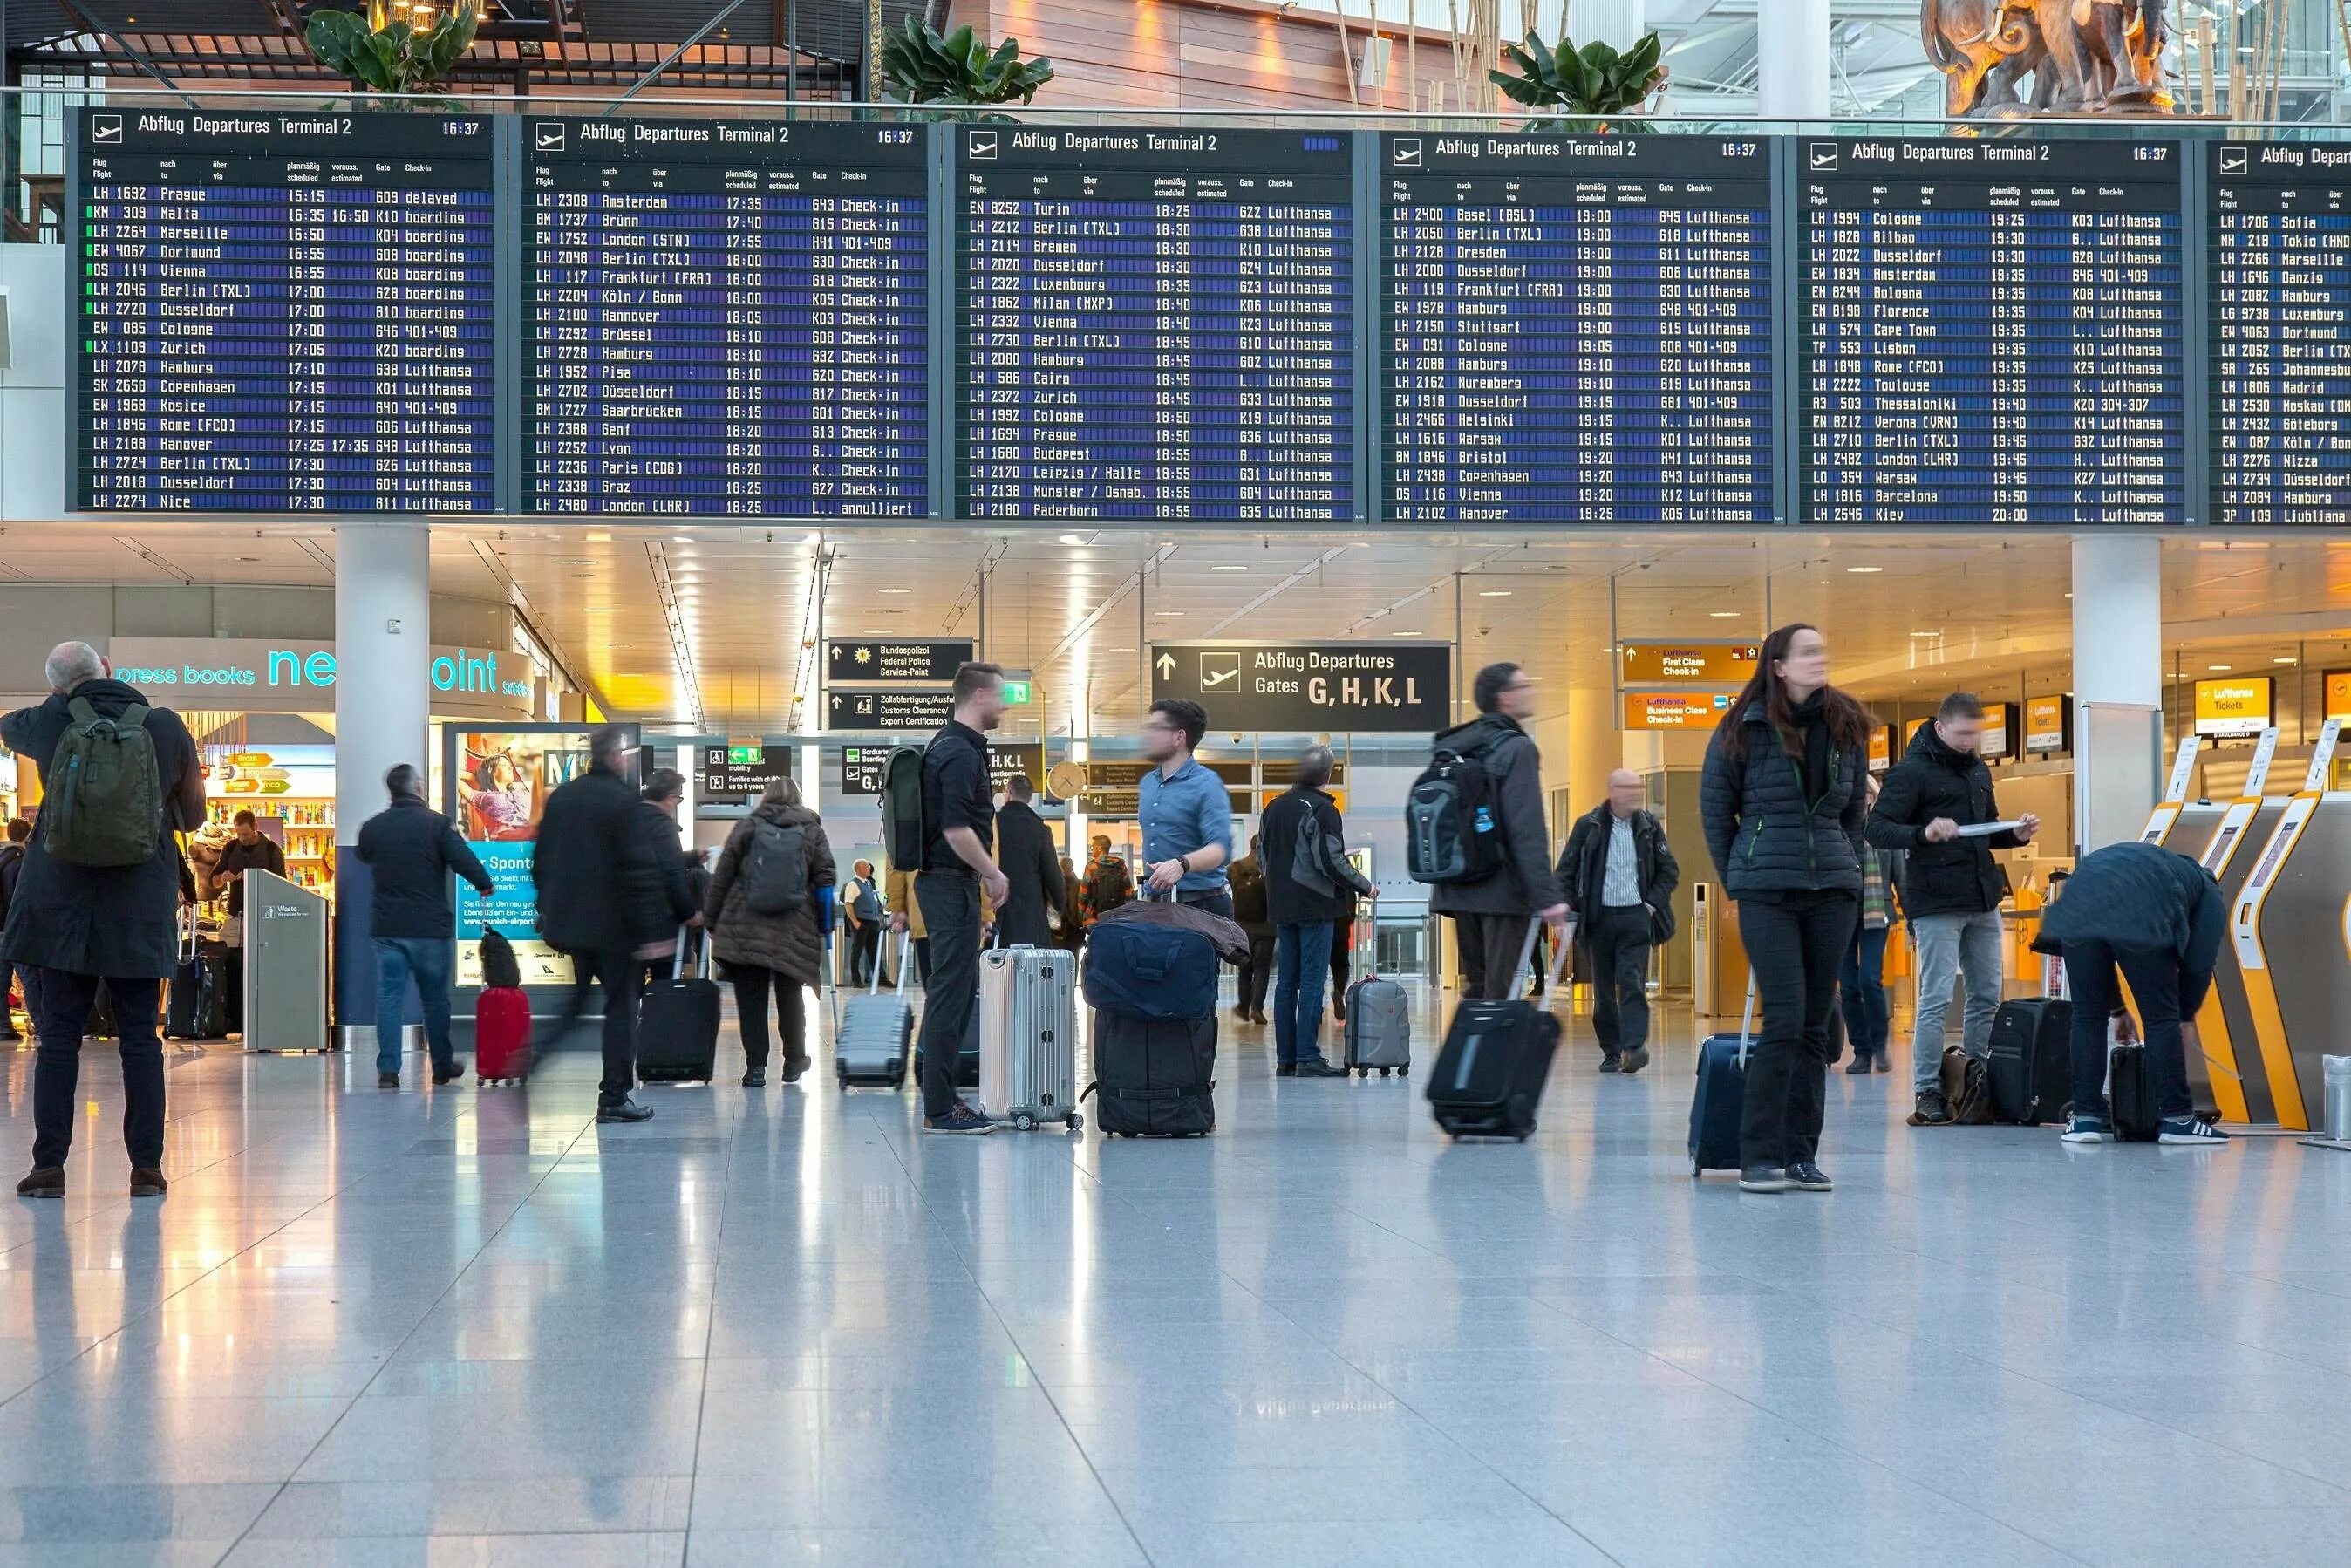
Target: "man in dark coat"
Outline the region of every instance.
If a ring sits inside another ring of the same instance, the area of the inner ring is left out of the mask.
[[[1910,925],[1918,971],[1914,1037],[1915,1125],[1941,1124],[1952,1120],[1940,1079],[1945,1020],[1955,981],[1964,975],[1966,992],[1962,1042],[1968,1056],[1981,1061],[1989,1055],[1991,1029],[2002,994],[2002,933],[2000,908],[2010,886],[1991,851],[2020,847],[2031,841],[2040,823],[2027,813],[2015,828],[1986,835],[1961,836],[1960,828],[2000,821],[1991,775],[1979,752],[1984,712],[1973,695],[1959,691],[1944,698],[1933,721],[1920,727],[1901,760],[1888,772],[1864,832],[1870,846],[1907,852],[1899,901]]]
[[[1522,726],[1535,712],[1533,684],[1519,665],[1503,662],[1479,670],[1472,688],[1479,717],[1437,734],[1436,746],[1477,759],[1490,783],[1502,843],[1502,862],[1494,872],[1475,881],[1435,883],[1430,889],[1430,911],[1453,916],[1464,998],[1508,999],[1531,921],[1539,917],[1554,927],[1553,941],[1562,940],[1567,904],[1552,868],[1536,745]]]
[[[634,1025],[643,973],[627,910],[632,840],[640,800],[626,775],[635,748],[634,735],[623,726],[605,726],[591,736],[590,768],[549,795],[538,829],[532,859],[540,936],[573,961],[578,984],[551,1039],[560,1039],[585,1003],[590,980],[601,981],[603,994],[602,1063],[598,1119],[601,1123],[650,1120],[653,1112],[629,1098],[635,1081]]]
[[[1014,774],[1008,783],[1006,802],[996,813],[997,862],[1009,883],[1006,902],[995,917],[998,945],[1046,946],[1054,943],[1048,912],[1062,904],[1064,889],[1060,860],[1048,826],[1033,809],[1034,784],[1025,774]]]
[[[390,806],[362,824],[356,844],[356,857],[371,870],[370,929],[379,968],[376,1023],[380,1087],[398,1088],[407,989],[413,977],[433,1062],[432,1082],[438,1086],[462,1077],[465,1068],[455,1060],[450,1027],[450,998],[455,929],[447,886],[451,872],[465,877],[486,899],[494,893],[493,882],[447,817],[428,806],[418,769],[403,762],[385,775]]]
[[[215,881],[227,885],[228,930],[235,939],[226,945],[220,981],[227,1029],[231,1035],[242,1035],[245,961],[243,942],[246,874],[261,870],[284,878],[287,872],[282,845],[260,832],[254,811],[241,808],[233,817],[233,836],[220,852],[212,869]]]
[[[1649,1020],[1646,979],[1653,946],[1672,935],[1671,896],[1678,883],[1678,865],[1656,818],[1645,809],[1646,789],[1640,775],[1620,768],[1608,776],[1608,799],[1576,821],[1555,869],[1576,922],[1577,940],[1587,955],[1595,995],[1593,1026],[1603,1054],[1601,1071],[1635,1073],[1649,1061],[1646,1042]]]
[[[30,822],[18,817],[7,821],[5,841],[0,841],[0,930],[5,930],[7,908],[13,900],[32,829]],[[13,982],[14,965],[5,958],[0,956],[0,1043],[16,1043],[22,1040],[6,1000]]]
[[[47,854],[46,833],[36,831],[19,873],[0,953],[26,974],[37,1045],[34,1079],[35,1140],[32,1172],[18,1185],[20,1196],[61,1197],[77,1108],[76,1091],[83,1030],[99,984],[106,983],[116,1024],[125,1087],[124,1137],[131,1162],[132,1197],[163,1193],[164,1074],[157,1017],[162,984],[177,969],[182,861],[174,836],[202,822],[205,795],[197,748],[181,718],[169,709],[151,708],[144,724],[154,755],[164,811],[153,852],[137,865],[96,867],[65,863]],[[44,669],[53,695],[43,703],[0,718],[0,743],[38,769],[46,796],[55,793],[51,759],[73,721],[68,705],[83,701],[101,718],[119,719],[129,708],[150,706],[141,693],[111,677],[110,665],[85,643],[67,643],[50,652]]]
[[[1228,865],[1228,883],[1234,904],[1234,918],[1249,938],[1249,956],[1238,967],[1235,1017],[1245,1021],[1267,1022],[1263,1006],[1272,979],[1276,936],[1270,914],[1266,879],[1260,852],[1260,835],[1252,835],[1249,852]]]
[[[1329,747],[1309,746],[1297,766],[1292,785],[1263,810],[1259,828],[1269,915],[1276,930],[1275,1030],[1278,1076],[1344,1078],[1345,1069],[1322,1058],[1318,1037],[1334,935],[1352,916],[1353,897],[1372,894],[1371,884],[1345,856],[1343,822],[1334,800],[1324,789],[1335,763]]]

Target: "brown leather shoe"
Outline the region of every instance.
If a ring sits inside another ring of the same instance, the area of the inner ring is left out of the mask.
[[[133,1197],[163,1196],[168,1187],[168,1181],[161,1170],[154,1167],[134,1167],[131,1173],[130,1194]]]
[[[62,1198],[66,1193],[66,1176],[62,1166],[36,1167],[20,1181],[16,1189],[19,1197],[39,1198]]]

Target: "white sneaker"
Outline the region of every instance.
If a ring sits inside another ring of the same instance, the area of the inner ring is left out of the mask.
[[[2165,1119],[2160,1123],[2158,1140],[2161,1145],[2210,1146],[2229,1143],[2230,1137],[2211,1123],[2192,1114],[2189,1116]]]

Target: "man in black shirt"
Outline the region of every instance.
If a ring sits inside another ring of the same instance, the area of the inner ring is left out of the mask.
[[[928,933],[929,956],[922,1030],[925,1133],[987,1134],[995,1124],[956,1094],[956,1071],[971,1009],[977,998],[983,887],[992,904],[1001,908],[1008,897],[1008,879],[989,854],[995,821],[985,732],[997,727],[1005,710],[999,665],[967,662],[958,669],[953,687],[954,714],[925,749],[922,768],[924,855],[913,888]],[[891,916],[893,931],[905,928],[904,911]]]
[[[228,884],[227,914],[237,940],[227,944],[224,957],[222,982],[228,1032],[241,1036],[243,1030],[244,971],[243,917],[246,902],[245,878],[248,872],[266,871],[284,878],[287,868],[281,845],[259,831],[254,811],[240,808],[234,816],[235,837],[223,849],[213,872],[215,878]]]

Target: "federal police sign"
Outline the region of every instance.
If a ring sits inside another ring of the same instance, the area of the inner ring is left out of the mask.
[[[1154,643],[1151,649],[1153,698],[1187,697],[1207,708],[1211,730],[1298,732],[1434,732],[1448,724],[1452,649],[1447,645],[1402,647],[1390,643]]]

